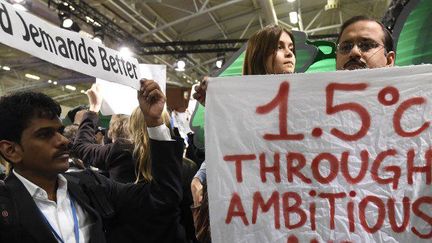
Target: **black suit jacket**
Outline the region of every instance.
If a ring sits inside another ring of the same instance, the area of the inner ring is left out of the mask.
[[[118,183],[89,171],[64,174],[68,182],[68,192],[89,215],[92,219],[93,225],[90,231],[90,243],[109,242],[184,242],[184,230],[180,223],[180,202],[182,198],[181,171],[181,159],[183,147],[182,141],[157,141],[151,140],[150,144],[152,159],[152,166],[154,179],[152,183],[128,184]],[[28,242],[53,243],[57,242],[53,235],[41,216],[33,199],[19,179],[12,174],[4,180],[16,209],[17,222],[14,227],[6,228],[0,228],[0,243],[6,239],[10,242]],[[110,204],[113,214],[108,217],[103,213],[98,203],[101,198]]]
[[[133,157],[133,153],[134,145],[129,141],[125,139],[119,139],[112,143],[104,145],[96,144],[95,141],[95,133],[99,119],[98,114],[90,111],[85,113],[76,135],[72,148],[72,153],[77,157],[83,161],[86,166],[91,165],[108,172],[111,179],[123,183],[134,182],[136,178],[135,171],[135,161]]]

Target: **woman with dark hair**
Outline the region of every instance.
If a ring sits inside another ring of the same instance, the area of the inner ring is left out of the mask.
[[[243,75],[285,74],[294,72],[296,63],[294,37],[292,33],[283,27],[275,25],[269,25],[258,31],[248,40],[243,67]],[[210,242],[210,237],[208,217],[208,201],[206,188],[202,185],[206,183],[206,175],[205,162],[203,162],[200,169],[192,180],[191,188],[194,204],[196,226],[197,238],[202,242]],[[207,84],[207,78],[205,78],[201,84],[195,87],[196,92],[193,97],[200,102],[205,107],[205,103]]]
[[[280,26],[274,25],[270,25],[258,31],[248,40],[243,67],[243,75],[255,75],[274,74],[293,73],[295,66],[295,47],[293,34]]]

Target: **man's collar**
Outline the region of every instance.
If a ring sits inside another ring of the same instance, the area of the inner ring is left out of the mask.
[[[23,184],[29,193],[33,198],[43,199],[44,200],[48,200],[48,195],[46,191],[21,175],[13,169],[12,172]],[[58,186],[56,193],[66,194],[67,190],[67,181],[66,179],[63,175],[59,174],[57,178]]]

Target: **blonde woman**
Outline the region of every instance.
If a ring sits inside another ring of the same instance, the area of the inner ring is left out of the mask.
[[[149,137],[146,124],[144,118],[144,116],[139,107],[131,113],[129,124],[129,133],[131,134],[131,138],[134,145],[133,156],[136,162],[136,175],[137,173],[136,183],[149,183],[152,179],[152,173],[149,143]],[[186,158],[183,158],[182,171],[183,198],[180,206],[181,208],[181,218],[180,222],[183,226],[186,234],[186,238],[194,242],[195,238],[195,231],[190,206],[193,202],[189,185],[198,168],[194,162]],[[170,117],[167,111],[165,109],[162,114],[163,121],[167,127],[170,127]]]
[[[145,122],[144,116],[140,108],[138,106],[132,113],[129,120],[129,132],[131,140],[134,145],[133,153],[133,157],[136,162],[136,183],[141,182],[150,182],[152,179],[151,168],[149,152],[149,136],[147,130],[147,126]],[[163,121],[167,127],[170,127],[169,122],[170,121],[169,114],[164,110],[162,114]]]

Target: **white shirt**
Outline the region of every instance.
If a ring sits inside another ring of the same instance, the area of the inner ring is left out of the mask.
[[[169,128],[164,124],[154,127],[148,127],[147,129],[149,137],[150,138],[155,140],[164,141],[171,141],[173,140],[171,137]]]
[[[66,243],[76,243],[74,231],[74,223],[69,193],[67,191],[67,180],[63,175],[59,174],[58,177],[58,187],[56,192],[57,202],[52,201],[48,199],[48,195],[46,191],[20,175],[14,170],[12,171],[14,175],[21,181],[35,202],[40,211],[42,212],[51,226],[62,239]],[[89,242],[90,236],[90,228],[93,224],[87,212],[84,211],[78,203],[74,200],[79,226],[79,242]],[[167,141],[172,140],[169,129],[164,124],[159,126],[147,128],[150,138],[161,141]]]
[[[67,182],[65,177],[59,173],[58,178],[58,187],[56,192],[57,202],[52,201],[48,199],[48,195],[46,191],[28,180],[13,170],[14,175],[22,182],[32,197],[40,211],[41,211],[51,226],[62,239],[66,243],[76,243],[74,231],[74,223],[69,193],[67,193]],[[79,225],[79,242],[89,242],[90,235],[89,234],[92,223],[89,216],[76,201],[74,201]]]

